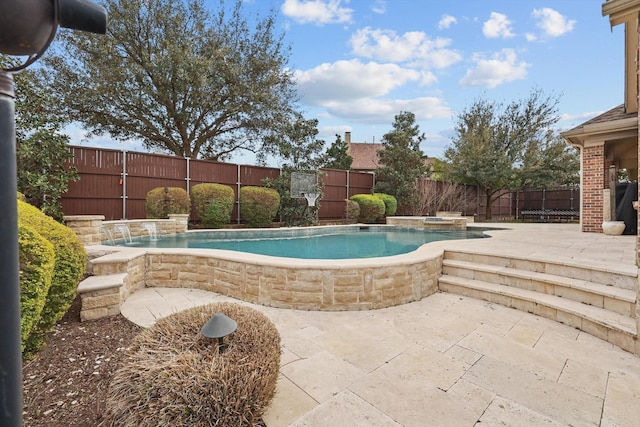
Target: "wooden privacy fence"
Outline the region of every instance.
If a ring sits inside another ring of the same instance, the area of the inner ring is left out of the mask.
[[[420,198],[419,215],[434,215],[438,211],[451,211],[460,212],[465,216],[472,216],[479,221],[486,221],[486,214],[487,198],[485,192],[476,186],[451,183],[421,179],[418,183],[419,194]],[[515,192],[503,191],[492,204],[492,219],[499,221],[517,219],[522,219],[522,210],[572,211],[576,212],[576,216],[570,219],[577,219],[580,208],[580,193],[578,189],[557,189],[555,190],[523,190]]]
[[[69,190],[61,198],[62,208],[65,215],[104,215],[107,220],[126,219],[142,219],[146,217],[144,205],[147,192],[156,187],[180,187],[189,192],[192,186],[201,183],[218,183],[228,185],[234,189],[236,202],[232,215],[233,222],[240,222],[238,203],[239,189],[244,186],[261,186],[264,178],[276,179],[280,174],[280,170],[276,168],[242,165],[156,154],[73,146],[69,146],[73,156],[67,164],[76,168],[80,176],[78,181],[69,183]],[[374,183],[374,174],[328,169],[322,169],[319,178],[324,186],[324,196],[320,202],[319,219],[339,219],[345,216],[345,199],[355,194],[371,193]]]

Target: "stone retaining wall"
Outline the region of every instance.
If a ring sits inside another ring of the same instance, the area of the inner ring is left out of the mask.
[[[437,280],[441,273],[442,257],[436,256],[415,262],[380,260],[374,263],[356,263],[353,267],[345,264],[332,267],[331,262],[315,262],[316,266],[300,266],[300,260],[290,260],[288,266],[286,262],[270,263],[254,258],[263,258],[247,254],[239,255],[237,260],[220,258],[215,256],[183,253],[153,253],[149,252],[146,261],[146,286],[194,288],[218,293],[245,301],[273,307],[315,310],[357,310],[382,308],[419,300],[434,293],[437,288]]]
[[[185,214],[171,214],[168,219],[119,220],[104,221],[105,217],[101,215],[64,216],[64,223],[76,233],[81,241],[85,246],[90,245],[99,245],[106,241],[111,237],[115,240],[120,240],[125,238],[118,229],[117,225],[125,225],[129,231],[130,237],[148,236],[150,232],[146,227],[147,224],[154,224],[157,235],[161,235],[183,233],[188,230],[188,220],[189,216]]]

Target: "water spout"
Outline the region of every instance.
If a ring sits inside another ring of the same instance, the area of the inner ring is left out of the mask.
[[[113,236],[111,232],[107,227],[103,225],[100,230],[101,230],[101,232],[105,237],[106,238],[102,241],[106,240],[109,244],[114,245],[114,240]]]
[[[128,244],[132,243],[132,239],[129,228],[127,224],[115,224],[114,227],[115,230],[120,233],[124,242]]]
[[[142,224],[142,226],[148,233],[151,241],[156,241],[158,240],[157,233],[156,223],[148,222],[146,222]]]

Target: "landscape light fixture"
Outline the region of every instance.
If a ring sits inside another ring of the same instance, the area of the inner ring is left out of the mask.
[[[216,313],[201,329],[201,333],[204,337],[218,340],[218,345],[219,353],[223,353],[224,349],[223,338],[233,333],[237,328],[237,322],[222,313]]]
[[[29,57],[21,65],[0,70],[0,241],[0,273],[0,323],[2,330],[0,337],[0,426],[23,426],[21,343],[20,318],[20,296],[18,242],[17,189],[14,83],[12,74],[25,68],[41,57],[54,39],[58,26],[76,30],[102,34],[106,32],[107,14],[104,8],[88,0],[0,0],[0,54]]]

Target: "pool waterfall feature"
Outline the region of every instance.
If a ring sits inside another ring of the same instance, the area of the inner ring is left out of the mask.
[[[81,320],[95,319],[119,313],[121,303],[132,293],[144,287],[169,287],[202,289],[249,302],[273,307],[312,310],[362,310],[383,308],[419,300],[436,292],[438,279],[442,270],[442,250],[437,243],[427,244],[408,254],[378,258],[335,260],[306,260],[259,255],[225,250],[133,248],[100,245],[101,227],[125,222],[133,237],[150,232],[141,225],[150,221],[156,224],[159,234],[187,231],[186,218],[163,220],[104,221],[98,216],[91,217],[66,217],[65,222],[81,236],[85,236],[84,240],[90,259],[88,270],[91,275],[79,285],[78,291],[82,299]]]

